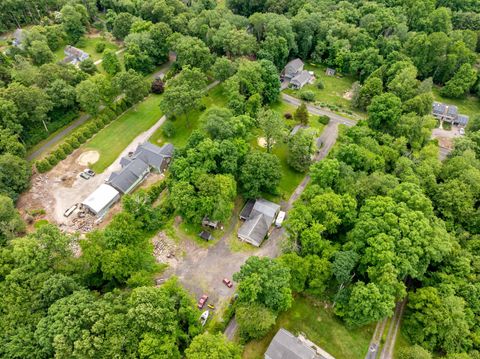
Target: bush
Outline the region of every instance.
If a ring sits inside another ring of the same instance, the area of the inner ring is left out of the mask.
[[[46,159],[50,165],[52,169],[59,161],[55,153],[51,153]]]
[[[61,146],[60,144],[60,149],[66,154],[68,155],[69,154],[73,152],[73,148],[68,142],[64,142]]]
[[[292,119],[293,117],[291,113],[285,113],[284,116],[285,119]]]
[[[48,171],[53,167],[47,159],[42,159],[44,160],[39,160],[35,162],[35,167],[39,173],[44,173]]]
[[[325,87],[324,83],[320,80],[319,79],[316,83],[317,90],[318,89],[323,90]]]
[[[167,120],[162,127],[162,131],[163,135],[167,138],[170,138],[174,136],[175,134],[175,127],[173,124],[170,120]]]
[[[95,46],[95,51],[98,53],[103,53],[103,51],[104,51],[106,47],[106,43],[104,42],[98,42]]]
[[[155,94],[162,94],[164,91],[164,82],[159,78],[158,78],[154,80],[151,85],[151,92]]]
[[[109,123],[117,117],[115,112],[110,108],[105,108],[102,113],[102,115],[106,115],[109,120]]]
[[[320,115],[318,118],[318,122],[321,124],[326,125],[330,122],[330,117],[325,115]]]
[[[202,112],[206,110],[206,105],[203,103],[202,102],[199,106],[199,110]]]
[[[315,100],[315,95],[313,91],[307,90],[303,90],[305,91],[300,92],[300,98],[305,101],[311,102]]]
[[[85,135],[83,131],[80,130],[76,132],[75,135],[78,140],[79,144],[81,144],[85,143],[88,138]]]
[[[62,149],[63,148],[57,148],[54,152],[55,157],[58,159],[58,163],[59,162],[64,159],[65,159],[67,155],[65,153]]]
[[[80,143],[77,138],[73,135],[70,135],[66,140],[66,142],[70,144],[70,146],[74,149],[78,149],[76,148],[80,147]]]

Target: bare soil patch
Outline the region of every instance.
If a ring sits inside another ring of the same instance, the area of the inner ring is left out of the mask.
[[[82,166],[88,166],[92,164],[97,162],[99,160],[100,156],[99,152],[94,150],[84,152],[77,158],[77,163]]]

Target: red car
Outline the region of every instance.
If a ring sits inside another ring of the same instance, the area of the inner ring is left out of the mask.
[[[232,281],[226,278],[225,279],[224,277],[223,282],[228,288],[231,288],[233,285]]]
[[[207,301],[208,300],[208,296],[205,294],[203,294],[200,298],[197,304],[197,307],[200,309],[202,309]]]

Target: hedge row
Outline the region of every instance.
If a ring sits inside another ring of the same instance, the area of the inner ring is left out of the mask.
[[[74,132],[64,139],[63,143],[58,146],[55,150],[51,152],[44,158],[35,162],[35,166],[38,172],[43,173],[47,172],[73,152],[100,130],[122,113],[128,109],[130,105],[125,99],[120,99],[109,107],[102,109],[97,117],[91,120],[74,131]]]

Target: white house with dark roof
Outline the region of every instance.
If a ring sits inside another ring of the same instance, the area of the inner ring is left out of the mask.
[[[252,200],[247,202],[240,215],[241,219],[246,220],[239,229],[237,233],[238,238],[255,246],[259,247],[267,235],[269,230],[280,210],[280,206],[264,199],[258,199],[254,201]]]
[[[65,47],[64,51],[65,57],[62,61],[64,63],[75,65],[75,66],[89,58],[89,54],[80,49],[77,48],[70,45],[69,45]]]
[[[106,182],[119,191],[124,194],[130,193],[132,191],[144,180],[151,170],[154,170],[161,173],[165,171],[171,160],[174,148],[170,143],[160,147],[147,142],[138,146],[134,153],[127,157],[121,158],[120,163],[122,169],[112,173]]]
[[[314,77],[309,71],[304,70],[291,79],[290,84],[291,87],[295,89],[299,89],[303,88],[306,84],[310,83],[313,81]]]
[[[297,337],[288,331],[282,328],[281,327],[272,340],[264,356],[265,359],[335,359],[334,357],[301,335]]]
[[[304,64],[302,60],[298,58],[297,58],[293,60],[292,60],[288,63],[287,64],[282,72],[282,77],[285,79],[289,80],[293,78],[297,75],[302,72],[304,68]]]

